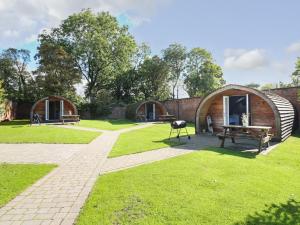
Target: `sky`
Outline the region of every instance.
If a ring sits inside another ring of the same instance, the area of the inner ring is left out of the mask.
[[[37,44],[37,36],[42,30],[57,26],[72,13],[78,12],[84,8],[91,8],[94,12],[109,11],[112,15],[116,16],[121,24],[126,24],[138,43],[145,42],[151,46],[152,53],[160,55],[162,49],[167,48],[169,44],[176,42],[184,45],[189,49],[196,47],[204,48],[211,52],[217,64],[222,67],[225,80],[229,83],[241,84],[256,83],[262,84],[267,83],[289,82],[297,57],[300,57],[300,39],[299,18],[300,0],[294,0],[228,0],[224,1],[219,0],[100,0],[0,0],[0,49],[11,47],[28,49],[35,55]],[[36,68],[36,63],[32,61],[29,68]],[[186,95],[181,91],[181,96]]]

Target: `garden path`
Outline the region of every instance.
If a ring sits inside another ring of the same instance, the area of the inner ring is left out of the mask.
[[[217,141],[216,137],[208,136],[199,136],[190,140],[184,140],[186,144],[178,146],[129,155],[106,159],[118,137],[122,133],[151,126],[153,124],[149,123],[116,131],[105,131],[88,145],[50,145],[39,144],[29,145],[0,145],[6,147],[6,151],[11,146],[16,155],[21,151],[22,147],[31,148],[42,149],[46,147],[55,152],[56,147],[64,151],[62,148],[72,146],[74,150],[72,154],[65,158],[57,161],[60,165],[55,169],[0,209],[0,225],[11,225],[16,224],[27,225],[31,224],[42,225],[48,224],[55,225],[73,225],[91,190],[100,173],[106,173],[156,161],[192,152],[203,148],[207,146],[216,145]],[[41,162],[51,162],[51,160],[45,161],[46,157],[38,159],[33,157],[32,161]],[[71,129],[82,129],[81,127],[73,126],[68,126]],[[19,161],[28,162],[20,157],[14,161]],[[60,126],[65,128],[66,126]]]

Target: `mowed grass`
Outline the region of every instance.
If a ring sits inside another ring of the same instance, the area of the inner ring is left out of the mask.
[[[163,124],[156,124],[150,127],[145,128],[123,133],[120,136],[109,155],[109,157],[115,157],[135,153],[143,152],[147,151],[166,147],[179,145],[183,143],[173,139],[169,140],[170,125],[168,122]],[[191,124],[189,124],[188,129],[189,134],[194,134],[195,132],[194,126]],[[176,137],[176,134],[173,134],[172,137]]]
[[[77,225],[100,225],[108,224],[137,225],[178,224],[182,225],[191,224],[209,225],[213,224],[222,225],[226,224],[235,225],[295,225],[300,223],[300,137],[292,137],[266,156],[258,156],[253,153],[244,153],[223,149],[213,148],[142,166],[101,176],[98,180],[77,221]]]
[[[137,125],[138,124],[134,122],[129,120],[123,119],[113,119],[111,120],[81,120],[78,126],[90,128],[94,128],[104,130],[113,130],[111,131],[127,128],[132,127]]]
[[[36,181],[41,178],[52,170],[56,165],[45,165],[39,164],[41,165],[21,164],[0,164],[0,207],[6,204],[16,196],[26,189],[26,188],[30,186]]]
[[[101,134],[99,132],[85,131],[54,127],[56,126],[45,125],[37,126],[39,125],[30,126],[29,121],[17,120],[19,121],[4,122],[0,123],[0,143],[31,143],[70,144],[85,144],[91,142],[95,138]]]

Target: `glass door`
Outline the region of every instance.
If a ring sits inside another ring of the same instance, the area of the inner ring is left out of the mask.
[[[242,115],[244,114],[248,115],[248,125],[249,123],[249,99],[248,95],[243,95],[245,96],[223,96],[223,105],[224,121],[224,125],[243,125],[242,120]]]

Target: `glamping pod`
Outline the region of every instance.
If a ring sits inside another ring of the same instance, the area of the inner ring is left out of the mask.
[[[126,117],[129,119],[133,119],[139,121],[157,121],[161,115],[163,115],[167,114],[167,110],[163,104],[157,101],[151,100],[147,101],[145,101],[141,103],[138,103],[127,106],[126,113]]]
[[[59,96],[50,96],[39,100],[32,106],[30,114],[31,120],[33,119],[33,114],[38,114],[41,120],[41,122],[58,122],[63,120],[63,117],[69,117],[69,120],[72,120],[72,116],[74,116],[78,114],[76,106],[70,101],[63,97]]]
[[[242,115],[248,115],[248,124],[254,126],[271,126],[272,128],[270,132],[274,135],[273,140],[282,141],[289,137],[292,132],[295,113],[292,104],[286,99],[268,91],[266,92],[261,91],[247,87],[238,85],[227,85],[206,96],[201,102],[196,112],[196,116],[195,120],[196,124],[196,133],[198,134],[207,130],[208,128],[207,118],[211,119],[211,125],[214,132],[219,132],[223,130],[222,125],[242,125]]]

